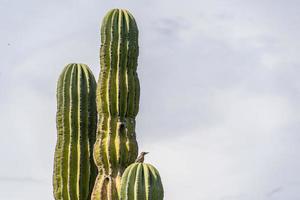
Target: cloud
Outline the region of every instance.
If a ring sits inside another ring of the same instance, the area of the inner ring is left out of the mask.
[[[287,100],[279,96],[269,96],[254,94],[250,94],[242,90],[222,90],[215,94],[213,100],[211,101],[214,115],[212,118],[217,119],[214,124],[206,125],[190,130],[177,132],[177,137],[172,136],[172,131],[168,134],[168,138],[164,140],[156,138],[150,144],[145,141],[142,142],[142,150],[150,151],[148,161],[158,166],[167,184],[166,193],[166,199],[184,199],[186,194],[193,194],[192,199],[234,199],[243,200],[263,198],[265,194],[278,184],[288,184],[281,176],[273,177],[274,172],[282,170],[290,164],[281,162],[282,159],[293,159],[293,156],[289,155],[292,151],[289,148],[289,144],[282,142],[288,133],[284,132],[285,128],[291,124],[295,115]],[[174,192],[173,189],[180,185],[180,192]],[[294,179],[292,174],[287,179]],[[162,131],[161,135],[166,134]]]
[[[278,187],[276,188],[275,188],[266,195],[269,197],[271,197],[281,192],[282,192],[283,188],[282,187]]]
[[[146,161],[153,163],[161,171],[166,193],[166,199],[217,200],[290,199],[299,199],[299,144],[299,95],[300,86],[298,65],[300,61],[297,54],[300,46],[298,40],[299,30],[298,1],[223,1],[202,1],[190,0],[185,5],[170,0],[162,1],[136,1],[128,2],[117,0],[113,2],[57,1],[42,2],[31,0],[24,3],[6,2],[1,5],[6,12],[2,12],[1,23],[4,27],[0,34],[2,39],[0,51],[3,58],[0,73],[0,118],[1,128],[0,155],[3,163],[0,174],[0,199],[52,199],[51,183],[54,147],[56,138],[55,121],[56,104],[55,99],[56,80],[63,66],[70,62],[81,62],[89,65],[97,79],[99,71],[99,24],[105,12],[111,7],[127,7],[136,17],[140,32],[140,53],[138,71],[141,83],[141,107],[137,120],[137,133],[140,149],[150,151]],[[18,193],[12,192],[19,188]]]

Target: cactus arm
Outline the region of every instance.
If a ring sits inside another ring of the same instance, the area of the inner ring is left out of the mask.
[[[92,144],[95,140],[96,116],[95,92],[96,83],[92,74],[86,65],[82,64],[69,64],[64,69],[58,81],[57,94],[57,143],[55,152],[54,169],[53,182],[55,200],[86,200],[89,198],[91,191],[91,187],[95,179],[96,169],[92,159]]]
[[[99,171],[92,197],[93,200],[118,200],[119,192],[121,181],[121,176],[126,167],[132,163],[137,156],[138,148],[135,133],[135,118],[138,112],[139,96],[139,82],[136,71],[137,67],[138,47],[138,30],[133,17],[128,11],[120,9],[113,9],[107,13],[103,20],[101,28],[101,39],[100,58],[101,70],[97,87],[97,108],[99,117],[96,142],[94,146],[94,159]],[[106,197],[101,196],[102,191],[106,191]],[[107,181],[103,180],[108,177]],[[116,197],[113,196],[116,192]]]
[[[152,165],[144,163],[134,163],[127,168],[124,173],[122,177],[121,184],[121,200],[163,200],[163,188],[160,177],[159,173]]]

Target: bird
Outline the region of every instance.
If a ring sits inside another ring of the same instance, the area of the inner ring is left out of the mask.
[[[143,163],[144,161],[144,156],[150,152],[141,152],[140,154],[135,161],[137,163]]]

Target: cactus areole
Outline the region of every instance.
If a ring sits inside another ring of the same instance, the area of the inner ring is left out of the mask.
[[[163,200],[164,193],[162,184],[160,176],[158,171],[152,165],[145,163],[134,163],[127,168],[124,173],[122,177],[121,184],[121,196],[120,200]]]
[[[54,196],[56,200],[89,200],[95,179],[97,169],[92,158],[92,148],[95,141],[97,116],[96,113],[96,104],[95,100],[96,92],[96,83],[94,77],[88,67],[83,64],[69,64],[64,69],[58,80],[57,91],[57,142],[55,151],[54,168],[53,178]]]
[[[135,118],[138,112],[139,108],[140,87],[137,73],[138,45],[138,29],[134,18],[127,10],[117,9],[113,9],[107,13],[103,20],[101,28],[101,39],[100,58],[101,70],[97,87],[97,102],[98,118],[97,138],[94,147],[94,159],[99,171],[92,195],[92,200],[118,200],[122,174],[127,167],[136,160],[138,148],[135,131]]]

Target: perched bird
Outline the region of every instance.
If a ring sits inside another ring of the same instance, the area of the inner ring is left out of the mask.
[[[150,152],[141,152],[140,154],[135,161],[135,162],[139,163],[143,163],[144,161],[144,156]]]

